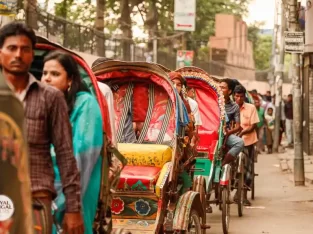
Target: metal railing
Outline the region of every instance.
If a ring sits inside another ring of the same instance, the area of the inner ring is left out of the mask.
[[[149,56],[151,56],[151,51],[148,51],[148,44],[147,41],[143,47],[142,43],[137,43],[131,39],[124,39],[120,37],[113,38],[109,35],[107,35],[102,32],[98,31],[94,28],[81,25],[64,19],[44,11],[39,8],[36,9],[37,19],[37,30],[39,34],[54,42],[58,43],[67,48],[81,52],[99,56],[104,56],[109,58],[118,59],[126,61],[147,61]],[[193,65],[201,68],[211,74],[222,76],[224,75],[227,68],[226,64],[214,61],[211,62],[195,59]],[[158,50],[157,62],[172,70],[176,70],[176,52],[173,50],[169,52]],[[123,43],[127,43],[130,47],[128,51],[123,51]],[[102,48],[103,51],[98,51],[98,48]]]

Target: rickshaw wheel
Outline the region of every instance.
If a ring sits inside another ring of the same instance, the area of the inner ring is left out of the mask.
[[[244,173],[238,173],[238,185],[237,190],[238,206],[238,216],[241,217],[243,216],[243,203],[244,187]]]
[[[229,225],[230,219],[230,203],[229,199],[230,191],[229,186],[226,186],[222,188],[222,220],[223,232],[224,234],[228,234]]]
[[[204,232],[206,231],[202,232],[200,217],[197,211],[193,208],[192,209],[190,215],[190,221],[188,226],[188,230],[184,232],[181,233],[186,234],[201,234],[206,233]]]
[[[206,184],[205,180],[203,176],[199,176],[195,178],[193,184],[193,191],[198,192],[200,194],[200,198],[202,205],[202,206],[204,213],[204,217],[203,215],[201,222],[202,220],[202,225],[206,225],[206,204],[207,201],[206,196],[207,198],[206,191]],[[205,229],[203,233],[205,234]]]
[[[251,189],[251,199],[254,200],[255,198],[255,164],[253,161],[252,166],[252,174]]]

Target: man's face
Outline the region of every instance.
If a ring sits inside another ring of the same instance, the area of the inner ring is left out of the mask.
[[[182,88],[182,84],[180,80],[178,79],[174,79],[173,81],[174,85],[176,88],[179,94],[181,92]]]
[[[260,101],[257,99],[254,100],[254,101],[256,108],[260,108]]]
[[[289,101],[287,102],[292,102],[292,96],[288,96],[287,100]]]
[[[240,106],[243,105],[245,98],[245,94],[243,93],[235,93],[235,99],[236,103]]]
[[[224,97],[224,98],[228,98],[230,96],[231,92],[231,90],[229,90],[228,84],[225,82],[221,82],[220,85],[220,87],[223,93]]]
[[[0,49],[0,61],[3,69],[12,74],[16,75],[20,75],[24,74],[28,72],[33,60],[34,55],[31,40],[27,37],[23,35],[18,35],[16,36],[11,36],[6,38],[3,45]]]

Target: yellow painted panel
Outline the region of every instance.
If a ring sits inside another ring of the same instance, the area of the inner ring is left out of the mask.
[[[157,197],[159,197],[160,199],[162,191],[163,187],[164,186],[168,176],[169,176],[172,166],[172,164],[173,163],[169,162],[165,164],[162,169],[155,188],[156,189],[156,193]]]
[[[147,144],[137,144],[123,143],[119,143],[118,145],[118,149],[124,156],[127,160],[127,165],[130,166],[130,165],[135,166],[146,166],[163,167],[164,164],[171,161],[172,157],[172,151],[171,147],[165,145]]]

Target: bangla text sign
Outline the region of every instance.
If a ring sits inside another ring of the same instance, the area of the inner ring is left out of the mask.
[[[302,32],[285,32],[285,52],[288,53],[303,53],[304,51],[304,33]]]
[[[196,0],[175,0],[174,19],[174,30],[187,31],[195,31],[196,13]]]

